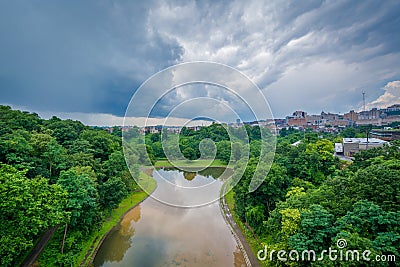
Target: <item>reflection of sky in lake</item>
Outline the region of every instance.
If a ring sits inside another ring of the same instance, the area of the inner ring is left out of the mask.
[[[196,178],[191,181],[187,181],[181,172],[175,171],[177,172],[159,170],[153,173],[153,176],[157,182],[157,188],[151,197],[164,203],[169,205],[187,207],[200,206],[214,202],[218,199],[222,182],[218,180],[209,181],[213,178],[209,178],[203,177],[198,179]],[[197,186],[182,187],[178,185],[189,183],[197,184]],[[165,180],[170,179],[172,180]]]
[[[154,266],[240,266],[243,261],[243,258],[232,235],[219,210],[219,203],[215,202],[209,205],[197,208],[183,208],[168,206],[149,197],[141,204],[130,211],[124,218],[119,226],[106,238],[95,259],[94,266],[137,266],[141,267]],[[174,171],[166,171],[172,178],[180,180],[185,179],[182,172]],[[207,182],[209,178],[196,175],[193,181],[199,179]],[[158,184],[157,190],[163,191],[164,184]],[[178,196],[184,201],[188,196]]]
[[[153,172],[153,176],[157,182],[158,187],[152,195],[151,197],[164,203],[169,205],[181,207],[197,207],[209,204],[218,200],[221,187],[223,183],[221,179],[225,179],[232,174],[232,170],[226,170],[223,168],[209,168],[198,173],[193,178],[193,173],[177,171],[170,168],[162,169]]]
[[[178,172],[171,169],[160,169],[153,176],[157,176],[164,179],[169,182],[175,185],[183,187],[197,187],[207,185],[217,181],[211,175],[207,177],[198,175],[196,178],[196,172]],[[182,174],[183,176],[186,179],[182,179]]]

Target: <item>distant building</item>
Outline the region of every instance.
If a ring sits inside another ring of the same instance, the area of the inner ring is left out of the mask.
[[[380,139],[374,138],[343,138],[343,152],[345,156],[350,157],[357,153],[361,150],[367,150],[373,148],[380,147],[386,144],[388,144],[388,142]]]
[[[338,154],[343,154],[343,144],[341,143],[335,143],[335,153]]]
[[[303,127],[307,126],[307,122],[306,118],[293,117],[289,117],[288,116],[287,121],[288,126],[297,127],[295,126],[299,127]]]
[[[292,116],[295,118],[305,118],[307,116],[307,112],[303,111],[295,111]]]
[[[197,131],[201,129],[201,126],[188,126],[187,129],[195,131]]]
[[[387,116],[396,116],[400,115],[400,104],[397,104],[390,106],[384,109],[381,109],[381,112],[385,114]]]
[[[319,115],[308,115],[307,118],[307,125],[313,126],[317,126],[322,125],[322,123],[321,116]]]
[[[352,110],[349,112],[344,114],[343,116],[345,120],[348,120],[352,122],[353,123],[357,121],[358,120],[358,116],[357,113],[353,110]]]
[[[326,122],[338,120],[339,115],[337,114],[332,113],[328,112],[330,113],[324,113],[326,112],[322,111],[320,117],[321,115],[321,120],[324,120]]]
[[[331,121],[330,121],[325,124],[328,124],[332,126],[350,126],[351,124],[351,122],[347,120],[339,119]]]
[[[357,125],[371,125],[380,126],[389,125],[394,122],[399,122],[400,120],[400,104],[396,104],[382,109],[372,108],[371,110],[367,111],[363,111],[359,113],[356,122]]]
[[[159,125],[155,126],[146,126],[145,129],[145,133],[148,133],[152,134],[157,133],[161,133],[161,132],[163,128],[163,126],[162,125]]]
[[[286,119],[274,119],[274,121],[275,125],[279,127],[280,126],[285,126],[286,124]]]
[[[317,115],[309,115],[303,111],[296,111],[290,116],[286,116],[286,124],[291,127],[307,128],[311,128],[315,130],[322,129],[326,126],[337,127],[346,127],[353,124],[349,119],[346,119],[344,115],[337,114],[333,113],[327,113],[323,111]]]
[[[373,129],[370,133],[371,137],[376,138],[387,141],[399,140],[400,138],[400,129]]]
[[[287,116],[286,119],[286,124],[291,127],[299,127],[303,128],[303,127],[307,126],[307,121],[306,119],[307,113],[303,111],[295,111],[291,116]]]

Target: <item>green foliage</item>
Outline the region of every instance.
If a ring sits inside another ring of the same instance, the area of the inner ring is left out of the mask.
[[[293,235],[289,237],[289,247],[290,247],[299,251],[308,250],[312,249],[316,251],[321,251],[329,246],[333,232],[333,222],[334,216],[331,214],[320,205],[313,204],[309,208],[304,211],[300,212],[301,221],[300,226],[298,232]]]
[[[193,160],[197,159],[196,151],[190,147],[186,147],[182,152],[182,153],[186,159]]]
[[[145,142],[149,156],[151,161],[162,160],[167,157],[173,159],[183,159],[183,157],[190,159],[207,158],[211,158],[215,157],[223,162],[228,163],[232,155],[232,160],[236,161],[245,156],[244,150],[246,150],[247,141],[258,141],[253,144],[254,153],[260,156],[261,142],[259,141],[261,137],[261,131],[259,127],[246,126],[246,128],[231,128],[221,124],[214,123],[207,127],[201,127],[197,131],[183,126],[179,135],[168,133],[164,130],[161,138],[161,133],[146,133],[145,138]],[[138,135],[128,133],[125,138],[131,147],[139,143],[140,138],[137,138]],[[143,156],[139,156],[139,161],[143,160]],[[179,147],[175,146],[178,141]],[[231,149],[233,152],[231,155]]]
[[[241,160],[236,163],[236,170],[245,170],[242,179],[234,173],[234,180],[240,182],[233,188],[235,204],[234,211],[242,221],[247,222],[255,231],[259,239],[263,240],[270,249],[296,249],[300,251],[313,249],[318,253],[330,247],[336,247],[336,241],[340,238],[345,238],[348,243],[348,249],[371,250],[372,256],[380,254],[399,256],[400,240],[399,232],[400,188],[399,141],[392,142],[392,145],[363,151],[355,155],[353,164],[341,165],[338,159],[333,156],[333,142],[340,137],[319,138],[315,133],[309,132],[302,133],[295,130],[281,130],[276,150],[275,161],[266,176],[267,169],[264,170],[264,175],[254,173],[258,155],[253,152],[248,163]],[[249,179],[253,176],[257,179],[265,179],[262,185],[253,193],[248,192]],[[303,266],[335,266],[331,261],[324,260],[320,262],[305,262]],[[278,266],[297,266],[294,262],[270,262]],[[357,266],[356,262],[344,262],[342,266]],[[350,129],[344,133],[354,135],[354,130]],[[290,145],[299,140],[303,140],[296,146]],[[378,266],[389,266],[386,262]],[[369,265],[373,267],[376,262]]]
[[[121,130],[115,126],[111,134],[100,128],[90,128],[76,121],[64,120],[54,117],[49,120],[42,120],[37,115],[13,110],[9,107],[0,106],[0,162],[8,164],[0,166],[1,221],[0,240],[1,265],[9,266],[18,264],[44,231],[56,224],[68,225],[64,254],[59,253],[64,229],[59,229],[44,253],[48,258],[42,262],[47,266],[77,264],[76,259],[88,234],[98,226],[109,210],[115,208],[126,195],[138,187],[126,167],[125,155],[136,180],[139,176],[139,167],[166,157],[165,150],[175,159],[183,161],[182,155],[189,159],[215,157],[226,164],[231,158],[235,163],[233,180],[238,182],[234,188],[235,212],[238,217],[252,227],[260,239],[271,247],[279,249],[326,249],[330,246],[336,246],[337,239],[346,238],[350,248],[369,249],[375,254],[393,254],[399,257],[400,163],[400,141],[394,141],[392,145],[359,152],[352,164],[342,165],[333,155],[333,143],[344,137],[365,135],[365,128],[347,128],[338,136],[308,131],[301,132],[292,128],[280,130],[275,155],[272,156],[273,142],[261,142],[261,134],[269,140],[272,135],[260,127],[247,126],[240,128],[232,128],[216,123],[198,130],[183,128],[179,135],[166,132],[142,135],[136,126],[124,133],[125,156],[122,152]],[[252,179],[263,182],[258,189],[250,193],[249,186]],[[265,162],[275,156],[272,166]],[[333,264],[323,261],[319,266]],[[297,147],[291,144],[301,140]],[[343,266],[355,266],[347,263]],[[239,175],[243,170],[243,178]]]
[[[33,149],[29,142],[30,138],[30,133],[25,130],[20,129],[13,131],[13,133],[7,133],[1,136],[0,137],[0,160],[5,163],[10,164],[14,166],[19,169],[32,169],[33,167],[29,160],[32,153]]]
[[[291,236],[295,234],[299,231],[300,227],[301,218],[299,209],[293,209],[287,208],[280,211],[282,218],[282,225],[281,229],[282,233],[286,240]]]
[[[140,136],[139,128],[135,126],[131,128],[125,133],[124,134],[124,138],[128,139],[132,139],[137,138]]]
[[[122,151],[120,132],[119,127],[114,127],[113,135],[102,129],[85,126],[79,121],[63,120],[56,117],[46,120],[40,119],[37,115],[13,110],[9,107],[0,106],[0,162],[13,166],[1,165],[0,170],[1,217],[2,227],[0,231],[0,249],[1,265],[18,265],[44,232],[55,225],[68,223],[68,229],[65,241],[64,254],[60,254],[60,247],[63,237],[63,229],[59,229],[43,253],[50,256],[44,265],[57,266],[73,263],[89,233],[98,226],[111,209],[117,206],[123,197],[137,189],[137,185],[128,171]],[[136,165],[143,163],[138,161],[140,155],[136,151],[136,146],[145,144],[135,144],[132,148],[131,158]],[[129,132],[133,136],[138,136],[138,129],[134,128]],[[140,175],[136,167],[136,178]]]
[[[52,118],[44,123],[47,127],[47,128],[52,130],[53,132],[53,136],[56,138],[57,142],[65,147],[67,147],[78,138],[81,133],[85,127],[84,126],[81,122],[77,121],[67,120],[62,120],[58,118],[54,117],[52,117]]]
[[[207,138],[201,141],[199,145],[199,149],[200,151],[201,157],[206,158],[214,158],[216,154],[216,147],[214,143],[211,139]],[[236,144],[240,145],[239,143]],[[237,149],[239,149],[238,146]]]
[[[59,185],[50,185],[48,180],[44,178],[38,177],[34,179],[29,179],[25,177],[24,172],[18,171],[13,167],[8,165],[2,164],[0,167],[0,222],[0,262],[2,266],[14,266],[26,252],[33,248],[37,236],[49,228],[68,220],[68,213],[64,211],[67,203],[67,193]]]
[[[165,158],[165,156],[164,151],[162,145],[160,141],[155,141],[157,142],[153,142],[151,146],[153,154],[154,154],[154,157],[159,158]]]
[[[2,135],[6,133],[10,133],[15,130],[20,129],[24,129],[27,131],[34,131],[32,130],[39,131],[42,121],[39,117],[38,114],[34,113],[22,112],[18,110],[13,110],[8,106],[0,106],[0,134]]]
[[[118,205],[123,198],[127,195],[127,189],[125,183],[118,177],[113,177],[109,179],[99,187],[100,203],[100,204],[103,209],[107,209],[110,210],[118,207]]]
[[[348,211],[346,215],[340,218],[337,222],[338,227],[342,231],[354,232],[359,234],[361,236],[367,238],[372,239],[376,238],[379,234],[392,232],[393,237],[399,236],[399,234],[394,233],[399,229],[400,225],[400,211],[392,212],[393,211],[386,212],[381,207],[371,202],[366,200],[362,200],[355,203],[352,211]]]
[[[88,141],[91,145],[91,149],[95,152],[93,153],[95,158],[99,158],[103,161],[107,160],[109,156],[113,151],[121,149],[121,139],[115,136],[110,135],[106,131],[102,130],[90,130],[86,129],[80,134],[80,139]]]
[[[354,175],[350,177],[349,183],[351,186],[345,192],[353,197],[354,201],[363,200],[369,200],[379,205],[384,209],[394,211],[399,210],[400,206],[400,160],[389,160],[381,162],[379,161],[364,169],[359,169]]]
[[[116,151],[111,154],[110,155],[108,159],[103,163],[103,167],[106,172],[108,177],[113,177],[121,175],[122,172],[127,170],[127,167],[125,162],[125,158],[122,152],[123,151]]]
[[[345,138],[352,138],[356,137],[357,132],[355,128],[351,127],[347,127],[349,128],[345,128],[342,132],[342,136]]]
[[[40,167],[33,170],[31,176],[40,175],[51,178],[58,175],[61,170],[66,169],[66,150],[61,145],[57,143],[56,139],[52,135],[52,130],[48,130],[44,133],[40,133],[34,132],[31,134],[30,143],[33,149],[33,153],[34,158],[33,161]]]
[[[217,158],[223,161],[224,162],[228,163],[230,159],[231,155],[231,144],[229,141],[225,140],[218,142],[216,146],[217,148]]]
[[[242,156],[244,156],[243,152],[241,151],[244,149],[242,144],[239,142],[236,142],[232,143],[232,159],[235,161],[239,160]]]
[[[264,206],[262,205],[251,207],[250,205],[245,213],[245,219],[248,224],[252,226],[256,226],[256,231],[257,233],[261,233],[262,229],[261,227],[257,227],[257,226],[262,225],[265,218]]]
[[[62,188],[68,192],[68,196],[67,211],[71,212],[70,227],[73,229],[77,229],[83,232],[88,233],[92,227],[98,223],[98,201],[97,203],[98,193],[95,187],[94,181],[89,178],[88,174],[84,173],[78,174],[75,169],[69,169],[71,170],[61,172],[57,182]]]
[[[391,211],[386,212],[379,206],[369,201],[364,200],[354,203],[352,211],[348,211],[346,215],[338,219],[336,223],[337,231],[338,231],[337,238],[345,238],[349,243],[349,247],[355,249],[371,249],[376,254],[395,255],[397,259],[400,255],[399,251],[400,243],[400,236],[399,232],[400,226],[400,211],[393,212]]]

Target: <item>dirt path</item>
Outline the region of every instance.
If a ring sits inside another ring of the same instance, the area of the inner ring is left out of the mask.
[[[223,197],[221,197],[220,202],[221,211],[226,221],[229,226],[234,237],[245,259],[246,264],[248,267],[252,266],[253,267],[258,267],[260,266],[258,261],[251,249],[239,227],[237,225],[234,220],[227,204],[226,205],[225,196],[224,198],[226,188],[226,184],[224,184],[222,190],[221,190],[223,193]]]
[[[30,254],[26,257],[24,261],[21,265],[21,267],[25,267],[32,266],[47,244],[57,229],[58,225],[45,231],[45,233],[41,236],[40,240],[36,243],[35,247],[31,250]]]

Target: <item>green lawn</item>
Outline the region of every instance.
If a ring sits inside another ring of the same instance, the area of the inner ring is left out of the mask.
[[[98,231],[94,231],[91,235],[83,245],[82,250],[77,258],[76,265],[77,267],[85,260],[85,262],[84,266],[88,265],[92,257],[95,250],[103,236],[109,232],[115,225],[117,225],[125,213],[149,196],[146,192],[153,192],[156,187],[156,181],[150,176],[140,172],[140,178],[139,183],[146,186],[145,191],[135,192],[128,196],[123,199],[118,208],[114,209],[111,213],[109,217],[103,222],[102,227]],[[85,257],[88,253],[86,260]]]
[[[167,160],[160,160],[156,162],[155,162],[154,166],[157,167],[172,167],[176,166],[183,167],[204,167],[208,166],[215,167],[225,167],[228,165],[227,164],[218,159],[213,159],[215,160],[209,159],[211,160],[190,160],[192,161],[186,160],[175,160],[173,161],[174,165],[173,165]]]

